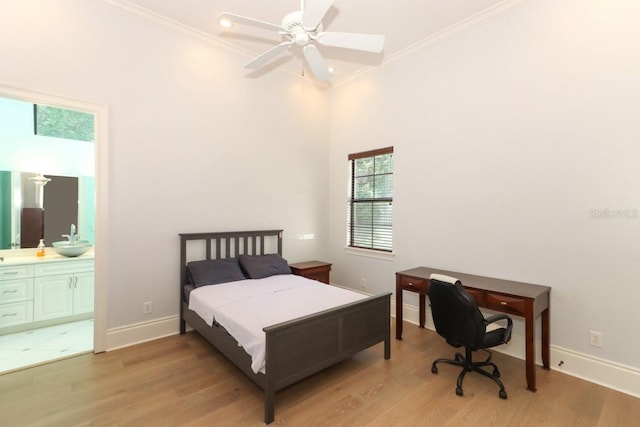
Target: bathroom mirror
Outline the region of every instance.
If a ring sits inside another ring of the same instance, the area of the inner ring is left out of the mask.
[[[52,242],[64,240],[62,235],[70,233],[70,227],[73,223],[81,239],[94,243],[95,226],[94,221],[95,214],[94,209],[94,177],[85,177],[61,176],[19,171],[0,171],[0,249],[36,248],[39,238],[44,238],[46,246],[51,246]],[[41,175],[50,180],[40,188],[31,179]]]
[[[94,188],[95,148],[92,141],[52,136],[37,132],[36,121],[37,107],[32,103],[10,98],[0,98],[0,146],[2,150],[0,157],[0,250],[34,247],[33,236],[27,245],[23,244],[23,226],[29,225],[42,235],[48,247],[55,241],[63,240],[62,234],[69,234],[71,224],[75,224],[81,239],[94,243],[94,210],[95,204]],[[50,107],[58,112],[75,114],[72,110]],[[54,120],[66,120],[62,116],[54,116]]]

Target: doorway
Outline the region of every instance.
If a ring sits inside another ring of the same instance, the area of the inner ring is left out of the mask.
[[[67,325],[67,330],[47,331],[48,334],[55,333],[62,337],[69,337],[72,326],[76,333],[91,334],[93,338],[86,351],[102,352],[106,350],[106,258],[100,254],[106,254],[106,222],[107,142],[106,130],[107,114],[106,106],[93,104],[68,98],[34,92],[24,89],[0,85],[0,98],[6,98],[36,104],[48,105],[73,110],[81,111],[93,114],[95,126],[94,159],[95,175],[95,212],[91,212],[95,218],[95,229],[92,228],[92,234],[95,233],[95,268],[92,278],[94,282],[93,319],[87,320],[80,319],[77,323]],[[0,165],[0,170],[6,169],[6,165]],[[0,371],[2,371],[2,362],[0,358]],[[30,339],[37,334],[31,333]],[[68,234],[68,230],[64,234]]]

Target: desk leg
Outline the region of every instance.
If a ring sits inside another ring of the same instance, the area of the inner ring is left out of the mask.
[[[420,328],[424,328],[425,326],[425,317],[426,307],[425,296],[422,292],[419,295],[419,322]]]
[[[403,326],[403,299],[402,290],[397,284],[396,289],[396,340],[402,340]],[[397,283],[399,283],[399,279],[397,279]]]
[[[550,369],[550,333],[549,316],[550,318],[549,307],[541,313],[541,338],[543,368]]]
[[[526,344],[526,370],[527,388],[531,391],[536,392],[535,353],[534,329],[535,321],[533,314],[533,302],[529,301],[527,304],[525,316]]]

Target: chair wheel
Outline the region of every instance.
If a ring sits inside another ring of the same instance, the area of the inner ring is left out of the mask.
[[[499,393],[499,397],[502,399],[507,399],[508,395],[507,397],[507,392],[504,390],[500,390]]]
[[[463,396],[463,389],[460,387],[456,387],[456,395],[459,396]]]
[[[432,366],[431,371],[433,374],[437,374],[438,372],[438,370],[436,366],[434,366],[436,365]]]

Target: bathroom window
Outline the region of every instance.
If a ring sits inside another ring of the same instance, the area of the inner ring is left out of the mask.
[[[67,109],[34,104],[34,131],[36,135],[91,142],[95,141],[94,118],[94,114]]]

